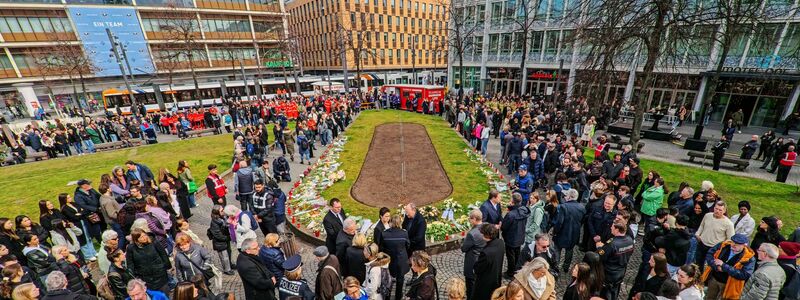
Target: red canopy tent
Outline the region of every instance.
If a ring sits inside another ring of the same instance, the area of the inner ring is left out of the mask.
[[[383,93],[398,95],[400,99],[401,110],[407,109],[407,101],[410,106],[412,99],[418,99],[417,104],[416,111],[423,112],[422,105],[423,100],[433,101],[436,113],[439,111],[439,102],[444,100],[445,92],[445,87],[441,86],[427,85],[421,85],[401,84],[399,85],[384,85],[381,89]]]

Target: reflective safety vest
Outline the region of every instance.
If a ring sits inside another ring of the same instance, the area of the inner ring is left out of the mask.
[[[223,197],[227,194],[227,186],[226,188],[225,183],[220,176],[214,176],[211,174],[206,178],[208,178],[212,180],[214,184],[214,191],[216,195],[212,195],[210,190],[207,190],[208,197],[213,199]]]
[[[779,162],[780,165],[785,166],[792,167],[795,162],[797,157],[797,153],[795,152],[787,152],[785,153],[784,153],[783,157]]]
[[[608,144],[609,143],[598,143],[595,149],[595,158],[599,157],[601,154],[606,148]]]

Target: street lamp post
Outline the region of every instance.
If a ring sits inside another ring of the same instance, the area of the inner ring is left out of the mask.
[[[121,60],[120,55],[117,48],[119,44],[109,28],[106,28],[107,35],[112,47],[111,50],[118,65],[125,83],[128,92],[128,96],[131,102],[131,107],[130,112],[135,116],[139,115],[136,110],[136,100],[133,94],[130,83],[127,76]],[[116,105],[119,107],[119,104]]]

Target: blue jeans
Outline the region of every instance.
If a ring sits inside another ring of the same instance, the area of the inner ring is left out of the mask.
[[[94,248],[90,234],[87,226],[85,221],[81,221],[81,225],[83,230],[85,239],[86,239],[86,243],[83,245],[81,245],[81,251],[83,255],[87,260],[93,258],[97,256],[96,250]],[[121,237],[124,238],[124,236]]]
[[[308,149],[304,150],[301,150],[300,153],[301,164],[304,161],[310,161],[310,154]]]
[[[91,152],[92,153],[96,152],[95,148],[94,147],[94,143],[90,140],[83,140],[83,142],[86,146],[87,150],[87,152]]]
[[[75,142],[71,144],[76,150],[76,154],[83,154],[83,148],[81,143],[79,142]]]
[[[195,194],[192,193],[188,195],[188,200],[191,208],[192,207],[196,207],[197,205],[196,206]]]
[[[483,139],[481,139],[481,153],[485,156],[487,151],[489,139],[487,138]]]

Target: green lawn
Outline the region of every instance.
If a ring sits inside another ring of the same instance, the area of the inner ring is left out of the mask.
[[[149,145],[88,155],[63,158],[0,168],[3,178],[0,182],[0,207],[4,207],[1,216],[12,218],[19,214],[27,214],[34,219],[38,219],[38,201],[44,199],[52,201],[57,205],[57,194],[62,193],[74,193],[75,186],[66,186],[70,182],[84,178],[93,181],[93,187],[98,188],[100,176],[105,173],[110,173],[114,166],[123,166],[128,159],[148,165],[156,176],[160,168],[165,167],[175,174],[178,160],[187,160],[192,168],[194,176],[202,178],[207,174],[207,165],[213,163],[219,165],[221,170],[226,170],[231,162],[232,148],[232,139],[230,134],[224,134],[179,141]]]
[[[468,157],[463,151],[468,146],[449,126],[445,121],[438,117],[392,110],[368,110],[361,113],[358,118],[347,130],[346,134],[349,138],[340,155],[341,167],[345,172],[346,178],[322,192],[322,198],[329,199],[335,197],[342,200],[343,206],[349,214],[362,216],[375,220],[378,216],[379,207],[372,207],[361,203],[353,199],[350,194],[350,189],[357,179],[371,142],[375,127],[381,124],[396,122],[404,122],[420,124],[425,126],[445,170],[453,187],[453,192],[450,197],[462,204],[464,207],[476,201],[485,199],[488,188],[487,179],[481,172],[477,163],[470,161]]]
[[[709,180],[714,183],[715,189],[728,206],[728,215],[732,216],[738,213],[737,203],[742,200],[750,201],[752,208],[752,215],[758,225],[762,217],[775,215],[781,218],[784,224],[782,231],[785,235],[791,233],[800,223],[800,195],[793,193],[797,190],[796,186],[747,177],[732,175],[714,171],[709,168],[704,169],[677,164],[653,160],[642,159],[640,167],[646,175],[651,169],[658,172],[664,179],[670,192],[676,190],[683,181],[688,182],[693,189],[698,190],[703,180]],[[593,151],[587,151],[586,155],[587,161],[591,161],[593,157]],[[666,196],[663,205],[666,205]]]

